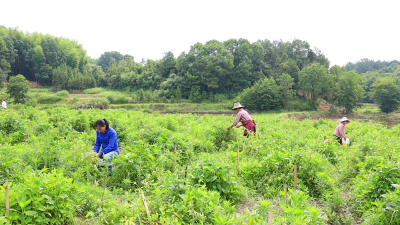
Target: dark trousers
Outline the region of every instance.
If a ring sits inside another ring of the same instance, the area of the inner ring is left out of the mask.
[[[338,137],[335,135],[333,136],[335,136],[337,141],[338,141],[341,146],[342,144],[342,138]]]

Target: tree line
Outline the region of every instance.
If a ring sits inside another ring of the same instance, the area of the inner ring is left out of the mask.
[[[25,33],[16,29],[0,26],[0,79],[8,81],[10,76],[21,74],[31,81],[37,81],[40,85],[51,86],[54,91],[65,90],[82,90],[93,87],[103,87],[135,93],[155,93],[161,99],[187,99],[193,102],[215,101],[216,96],[224,96],[229,99],[235,99],[245,101],[249,107],[255,110],[288,109],[307,110],[317,108],[319,98],[350,111],[362,103],[374,101],[372,90],[378,77],[397,77],[386,74],[396,72],[398,61],[386,62],[363,59],[356,63],[348,63],[344,68],[337,65],[330,67],[330,62],[319,49],[312,49],[306,41],[296,39],[290,42],[261,40],[252,43],[245,39],[232,39],[222,42],[216,40],[194,44],[187,53],[183,52],[176,58],[172,52],[165,52],[160,60],[143,60],[136,63],[132,55],[123,55],[115,51],[103,53],[98,59],[90,59],[81,45],[71,40],[38,33]]]

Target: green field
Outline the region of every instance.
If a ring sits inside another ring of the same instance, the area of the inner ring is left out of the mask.
[[[233,116],[222,115],[162,114],[156,113],[150,114],[123,109],[97,110],[73,110],[60,107],[41,110],[30,108],[4,110],[0,111],[0,174],[2,182],[8,177],[10,183],[9,194],[10,212],[5,214],[6,203],[5,186],[0,189],[0,221],[4,224],[267,224],[268,214],[274,212],[272,224],[399,224],[399,166],[398,162],[400,125],[389,129],[377,123],[352,121],[347,127],[347,136],[351,138],[352,144],[349,148],[340,146],[334,141],[328,142],[337,123],[331,119],[312,120],[286,119],[279,113],[253,115],[257,123],[257,137],[243,138],[241,129],[231,129],[228,133],[226,127],[234,120]],[[97,158],[93,158],[94,131],[92,122],[105,117],[117,131],[122,152],[115,161],[116,169],[112,176],[97,169]],[[294,166],[298,167],[297,191],[294,191]],[[149,211],[145,210],[142,195],[146,198]],[[289,189],[285,195],[285,185]]]

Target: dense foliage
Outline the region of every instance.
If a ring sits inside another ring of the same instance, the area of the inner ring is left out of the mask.
[[[10,77],[10,79],[7,85],[7,93],[11,96],[13,97],[15,103],[23,103],[25,100],[27,96],[26,95],[29,89],[29,83],[23,75],[18,75],[14,77]]]
[[[372,97],[372,91],[374,83],[376,83],[379,78],[384,78],[389,77],[394,79],[389,82],[394,85],[398,86],[400,83],[400,62],[396,60],[390,62],[382,61],[376,61],[365,59],[363,59],[354,64],[348,63],[345,67],[347,71],[354,70],[361,74],[363,78],[364,82],[365,90],[367,94],[364,99],[364,102],[369,103],[373,103],[376,101]],[[393,98],[393,102],[397,100],[395,99],[400,97],[400,96],[385,96],[389,99]]]
[[[241,129],[231,129],[227,134],[226,125],[232,122],[233,118],[225,116],[172,114],[168,115],[148,114],[124,110],[70,110],[63,108],[52,108],[41,110],[21,105],[17,108],[0,111],[0,177],[3,182],[5,177],[10,179],[10,213],[1,212],[0,221],[4,224],[86,224],[145,224],[157,222],[163,224],[266,224],[268,212],[275,211],[273,224],[353,224],[357,221],[365,221],[369,224],[398,224],[399,166],[397,162],[399,153],[398,125],[389,129],[377,124],[352,121],[345,129],[353,144],[349,148],[341,147],[335,142],[324,143],[325,139],[330,138],[337,123],[330,120],[302,121],[270,117],[266,115],[252,115],[257,122],[257,138],[243,138]],[[117,132],[122,151],[115,161],[116,169],[111,177],[96,169],[97,159],[93,157],[94,130],[91,125],[99,118],[107,118]],[[294,165],[298,168],[298,191],[293,191]],[[0,208],[5,208],[5,187],[0,185]],[[142,193],[146,196],[149,209],[148,214],[143,206]],[[289,189],[286,196],[284,190],[285,184]]]
[[[36,81],[43,85],[52,86],[53,91],[68,90],[83,90],[95,87],[101,87],[129,92],[135,100],[129,103],[179,101],[185,98],[192,102],[219,102],[223,99],[242,99],[248,102],[248,108],[254,110],[268,110],[281,109],[296,110],[317,109],[321,100],[342,108],[347,112],[351,112],[360,105],[361,101],[373,103],[371,88],[378,78],[391,77],[396,80],[396,85],[400,84],[400,62],[395,60],[390,62],[363,59],[355,63],[349,63],[344,67],[330,66],[329,60],[317,49],[311,49],[309,43],[296,39],[290,42],[262,40],[252,43],[245,39],[232,39],[222,42],[213,39],[205,43],[195,43],[188,52],[183,52],[177,57],[171,52],[165,52],[160,60],[143,59],[140,63],[134,61],[134,57],[130,55],[123,55],[115,51],[105,52],[97,59],[90,59],[81,45],[75,41],[36,33],[25,33],[16,29],[0,26],[0,80],[9,80],[10,76],[21,74],[29,81]],[[115,99],[108,99],[112,104]]]

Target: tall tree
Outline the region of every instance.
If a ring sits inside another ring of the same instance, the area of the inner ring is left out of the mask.
[[[283,100],[284,107],[293,97],[295,92],[292,88],[294,85],[294,78],[293,78],[288,74],[284,73],[278,76],[277,75],[276,81],[279,87],[278,89],[280,95]]]
[[[29,87],[29,83],[24,76],[19,74],[20,75],[10,77],[9,81],[7,85],[7,92],[10,96],[10,97],[14,99],[14,103],[21,103],[25,102],[26,96],[27,91],[28,93]]]
[[[299,87],[302,93],[309,97],[312,101],[313,107],[317,107],[316,103],[318,98],[325,98],[329,94],[328,85],[329,77],[327,72],[327,68],[322,65],[317,63],[313,63],[312,65],[304,68],[299,73]]]
[[[5,42],[1,37],[0,40],[0,73],[4,74],[2,76],[1,82],[3,82],[6,77],[10,71],[11,66],[8,60],[10,54]]]
[[[339,75],[339,79],[338,82],[340,89],[340,93],[338,99],[338,104],[339,106],[343,106],[347,112],[352,112],[353,109],[359,106],[361,106],[361,102],[362,102],[364,97],[365,91],[362,85],[363,81],[362,82],[362,77],[354,71],[349,71],[351,72],[343,72],[343,73]]]
[[[385,78],[381,78],[377,79],[375,83],[372,85],[372,89],[371,96],[375,103],[377,103],[382,112],[387,113],[389,113],[399,109],[400,103],[400,89],[398,85],[396,85],[396,81],[394,78],[386,77]]]
[[[97,65],[100,65],[103,69],[104,72],[108,71],[108,69],[112,64],[112,62],[113,58],[117,63],[125,58],[124,57],[124,56],[118,52],[116,51],[112,51],[110,52],[104,52],[100,57],[97,63]]]
[[[175,73],[176,60],[174,57],[173,53],[169,51],[169,52],[164,53],[164,55],[162,59],[160,60],[159,65],[160,69],[159,69],[162,76],[162,77],[167,78],[168,78],[171,72]]]

